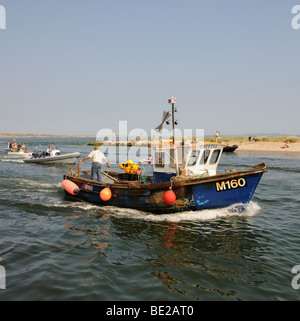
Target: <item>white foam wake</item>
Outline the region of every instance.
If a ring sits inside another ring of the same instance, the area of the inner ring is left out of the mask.
[[[24,164],[23,160],[21,159],[5,158],[1,158],[0,161],[3,162],[11,162],[18,163],[22,163]]]
[[[189,211],[171,214],[154,214],[133,209],[110,206],[101,206],[83,201],[73,202],[60,200],[56,199],[48,199],[47,203],[42,204],[47,207],[76,209],[83,210],[88,215],[94,213],[102,214],[119,218],[123,218],[134,219],[157,222],[185,222],[210,221],[221,218],[235,217],[251,217],[257,215],[261,208],[257,203],[251,201],[248,206],[246,212],[239,212],[233,209],[237,204],[226,208],[216,209],[212,209],[197,211]]]
[[[261,209],[259,205],[251,201],[248,206],[246,211],[242,213],[233,210],[236,205],[225,208],[219,209],[212,209],[197,211],[188,211],[179,213],[169,214],[162,214],[158,215],[144,212],[138,210],[121,208],[113,207],[107,208],[107,214],[119,217],[139,219],[142,220],[161,222],[162,221],[175,222],[188,221],[192,222],[199,221],[208,221],[220,218],[233,217],[231,216],[246,217],[250,217],[258,214],[259,210]]]

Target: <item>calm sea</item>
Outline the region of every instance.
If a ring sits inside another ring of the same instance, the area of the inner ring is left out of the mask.
[[[219,169],[240,169],[254,166],[262,162],[268,162],[269,172],[265,173],[245,214],[234,214],[227,209],[192,212],[170,215],[152,215],[135,210],[96,206],[85,202],[66,199],[61,186],[64,173],[69,172],[70,165],[56,166],[29,164],[7,159],[5,153],[0,152],[0,265],[5,283],[5,288],[0,289],[0,300],[60,300],[149,301],[276,300],[300,300],[300,282],[297,270],[292,273],[292,268],[300,264],[300,154],[277,153],[241,152],[223,154]],[[83,158],[93,149],[87,145],[91,138],[27,138],[22,140],[33,150],[45,150],[49,144],[55,144],[63,153],[79,151]],[[7,140],[3,137],[0,142],[0,150],[4,150]],[[82,168],[90,169],[88,160]],[[146,156],[137,154],[135,161]],[[147,173],[152,171],[147,164]]]

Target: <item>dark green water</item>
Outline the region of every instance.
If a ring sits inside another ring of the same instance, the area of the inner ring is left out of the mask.
[[[69,166],[48,166],[9,161],[2,152],[0,158],[0,264],[6,271],[6,289],[0,289],[0,300],[92,300],[159,301],[236,300],[300,300],[300,290],[292,288],[292,280],[296,275],[291,271],[294,266],[300,264],[300,177],[300,154],[237,152],[223,155],[218,169],[242,168],[251,167],[262,162],[267,162],[270,169],[264,175],[246,214],[235,215],[227,209],[202,211],[170,215],[152,215],[133,210],[97,206],[79,201],[73,201],[65,197],[61,185],[63,174],[69,171]],[[24,142],[32,148],[45,149],[50,142],[58,145],[62,152],[80,151],[84,157],[92,148],[85,144],[91,139],[28,139]],[[0,149],[5,148],[6,140],[1,139]],[[90,169],[87,162],[85,168]]]

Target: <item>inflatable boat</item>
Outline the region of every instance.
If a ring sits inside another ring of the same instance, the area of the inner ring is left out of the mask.
[[[51,164],[56,164],[60,163],[65,164],[73,164],[80,155],[80,153],[78,152],[63,154],[61,154],[59,150],[55,149],[50,152],[50,154],[46,152],[41,152],[37,153],[37,152],[33,153],[31,158],[27,158],[22,160],[26,163]]]

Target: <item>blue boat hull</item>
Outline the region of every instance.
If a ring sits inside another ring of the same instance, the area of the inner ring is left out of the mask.
[[[195,204],[197,210],[222,207],[227,207],[233,204],[241,203],[242,204],[247,205],[251,199],[262,176],[262,172],[257,174],[247,175],[241,177],[222,180],[205,184],[198,184],[193,187],[193,196]]]
[[[237,204],[237,210],[244,210],[251,199],[261,178],[263,173],[267,171],[267,167],[265,163],[257,166],[247,171],[241,171],[230,173],[226,173],[213,176],[188,178],[172,182],[172,189],[176,196],[176,201],[171,204],[167,204],[164,200],[164,193],[170,189],[170,182],[153,183],[129,182],[121,184],[117,182],[109,185],[111,192],[111,198],[107,201],[103,201],[100,196],[100,192],[108,185],[78,177],[71,177],[65,176],[65,178],[74,182],[79,188],[79,194],[73,195],[65,190],[66,195],[101,205],[131,208],[158,214],[173,213],[185,211],[192,211],[215,208],[222,208]]]

